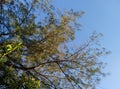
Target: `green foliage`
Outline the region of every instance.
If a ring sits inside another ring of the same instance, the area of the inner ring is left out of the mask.
[[[0,75],[0,77],[2,80],[1,79],[0,83],[7,86],[5,87],[8,89],[36,89],[40,88],[40,81],[38,80],[36,80],[32,77],[27,77],[27,75],[26,74],[22,75],[24,74],[20,75],[16,75],[14,68],[12,66],[8,68],[9,67],[5,68],[4,69],[4,65],[1,66],[1,71],[0,72],[2,72],[4,73]]]
[[[72,10],[58,13],[55,7],[51,4],[50,0],[10,0],[1,3],[0,16],[0,80],[0,85],[4,85],[8,89],[62,89],[60,88],[67,89],[94,89],[97,83],[105,73],[101,71],[104,66],[104,63],[100,62],[99,58],[109,53],[105,48],[101,48],[98,43],[98,39],[101,35],[94,32],[86,43],[80,46],[76,50],[74,46],[74,48],[70,48],[67,46],[69,42],[73,41],[75,38],[75,34],[76,30],[80,28],[81,25],[77,22],[79,17],[85,12],[75,12]]]
[[[23,89],[21,88],[26,89],[36,89],[40,88],[40,81],[37,81],[33,78],[25,77],[27,76],[23,75],[21,76],[15,80],[10,80],[10,82],[8,84],[8,88],[15,89]],[[16,87],[16,85],[17,85],[17,86]]]

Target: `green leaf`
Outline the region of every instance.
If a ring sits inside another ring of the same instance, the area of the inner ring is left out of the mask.
[[[11,44],[9,44],[5,47],[7,47],[7,51],[11,51],[12,49],[13,48]]]
[[[4,57],[0,58],[0,63],[3,63],[7,61],[7,57]]]

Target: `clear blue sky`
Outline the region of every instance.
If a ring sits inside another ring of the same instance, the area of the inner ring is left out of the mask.
[[[109,64],[106,67],[105,71],[110,72],[110,75],[102,79],[101,83],[98,87],[97,89],[120,89],[120,0],[53,0],[56,7],[63,9],[61,10],[71,9],[71,8],[75,10],[76,11],[85,11],[85,13],[81,19],[80,21],[82,25],[83,25],[81,29],[82,29],[83,33],[85,33],[86,36],[88,36],[88,34],[95,30],[104,34],[104,36],[101,41],[101,44],[106,48],[112,51],[112,52],[109,56],[105,58],[105,61]],[[79,37],[79,33],[76,35],[78,39]]]

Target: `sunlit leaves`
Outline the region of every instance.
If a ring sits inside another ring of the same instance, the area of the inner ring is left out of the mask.
[[[7,51],[8,51],[12,50],[12,46],[13,45],[9,44],[5,47],[7,47]]]

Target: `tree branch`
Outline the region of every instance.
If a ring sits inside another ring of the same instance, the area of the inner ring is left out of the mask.
[[[50,61],[42,63],[36,66],[30,67],[23,67],[25,66],[21,67],[14,64],[9,61],[10,62],[6,61],[8,62],[5,62],[5,65],[9,66],[13,66],[15,68],[27,71],[33,69],[40,68],[38,67],[43,66],[47,64],[54,63],[69,62],[75,62],[77,61],[67,60],[58,60],[54,61]]]
[[[73,88],[74,89],[75,89],[73,84],[72,84],[73,83],[69,81],[71,81],[71,79],[67,77],[69,76],[65,73],[60,65],[60,64],[57,63],[57,64],[61,71],[65,76],[67,80],[71,83],[71,84]]]
[[[53,82],[46,76],[38,72],[34,69],[34,71],[42,77],[50,82],[54,87],[52,88],[56,89],[57,89],[57,88]]]

